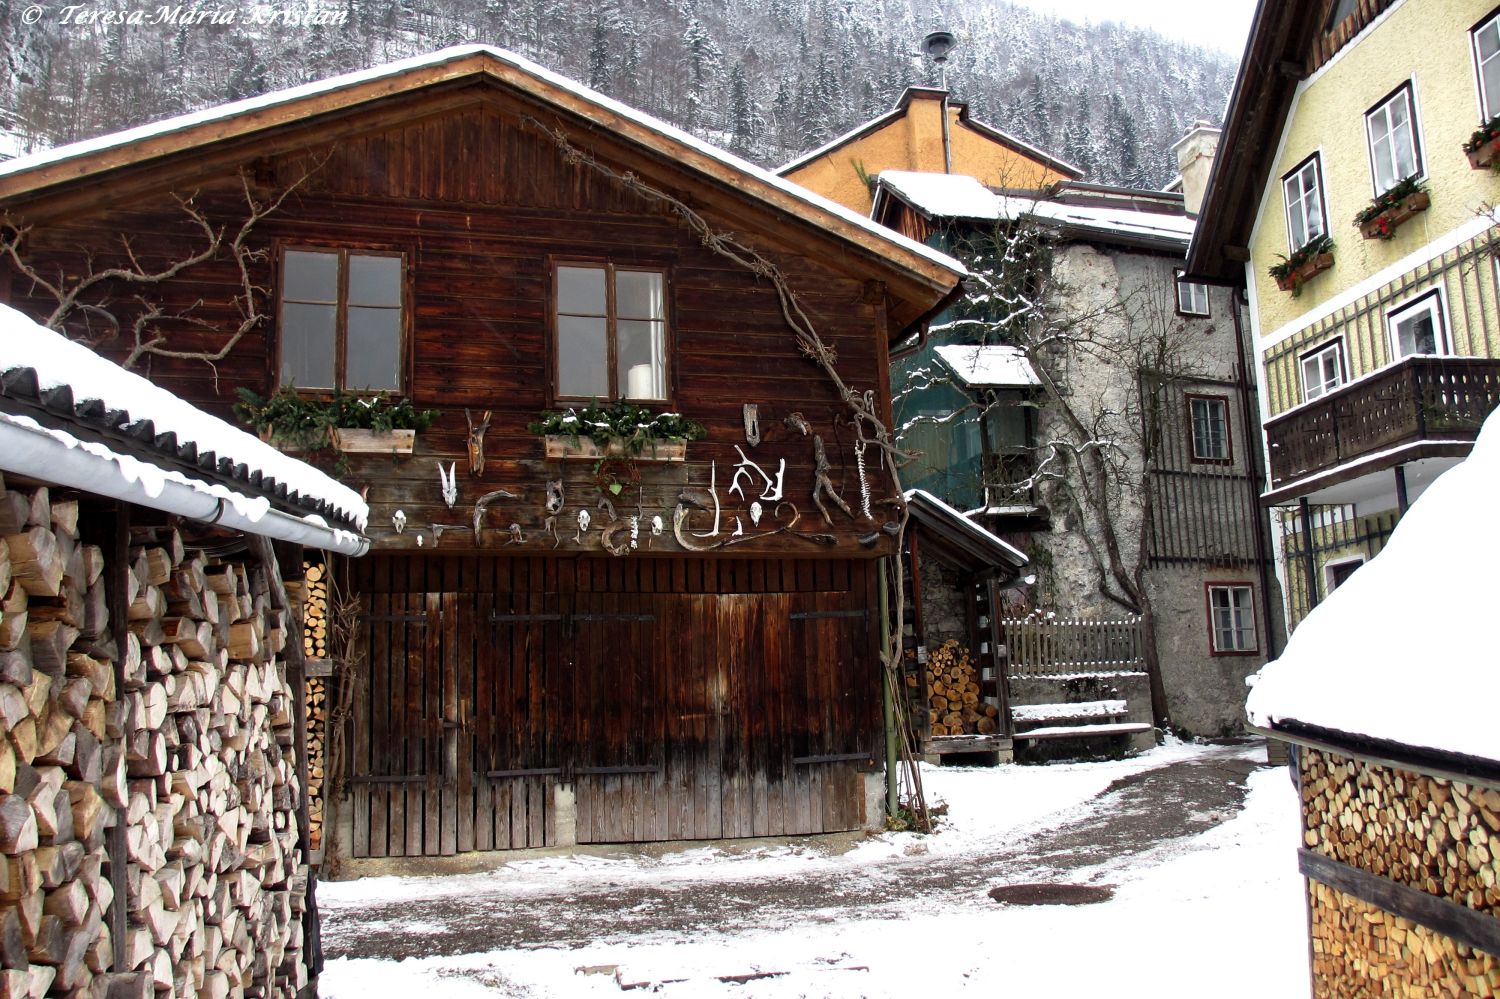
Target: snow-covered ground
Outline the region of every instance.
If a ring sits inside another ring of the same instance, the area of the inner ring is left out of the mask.
[[[924,897],[906,907],[833,900],[825,908],[789,913],[784,922],[736,926],[734,883],[847,871],[865,880],[898,858],[983,856],[997,846],[1063,829],[1092,813],[1090,801],[1119,779],[1174,763],[1189,764],[1227,753],[1221,748],[1173,744],[1132,760],[1044,767],[925,770],[929,794],[950,804],[948,823],[935,837],[887,833],[834,856],[814,846],[770,846],[729,852],[711,846],[658,857],[640,853],[523,860],[486,874],[433,878],[377,878],[319,886],[322,908],[337,916],[334,943],[363,908],[443,896],[494,895],[499,906],[526,907],[528,897],[615,885],[693,881],[722,885],[725,916],[715,927],[619,935],[581,946],[571,943],[402,960],[331,959],[322,978],[321,995],[335,999],[382,999],[399,996],[618,996],[623,984],[652,983],[658,995],[678,997],[885,997],[951,994],[1039,994],[1053,997],[1214,995],[1219,998],[1308,995],[1304,905],[1295,863],[1298,828],[1295,795],[1284,767],[1254,771],[1243,811],[1198,836],[1173,840],[1103,865],[1067,871],[1063,881],[1117,886],[1112,900],[1087,906],[1005,906],[978,892]],[[446,932],[414,918],[402,931],[417,936]],[[724,983],[720,977],[768,974],[776,976]]]

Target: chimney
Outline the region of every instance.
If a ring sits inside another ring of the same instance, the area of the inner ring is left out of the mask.
[[[1186,135],[1173,146],[1172,150],[1177,160],[1185,202],[1185,209],[1191,215],[1196,215],[1200,210],[1222,131],[1205,122],[1199,121],[1194,123]]]

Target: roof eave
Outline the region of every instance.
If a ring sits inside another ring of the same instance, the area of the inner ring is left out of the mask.
[[[1267,180],[1301,75],[1291,69],[1305,63],[1323,5],[1303,2],[1276,3],[1262,0],[1254,17],[1240,69],[1231,96],[1219,148],[1234,153],[1215,157],[1185,268],[1191,277],[1221,284],[1243,283],[1244,261],[1225,255],[1226,247],[1245,247],[1256,221],[1262,191]]]

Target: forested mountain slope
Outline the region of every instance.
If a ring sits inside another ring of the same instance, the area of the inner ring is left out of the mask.
[[[1235,70],[1232,58],[1117,24],[1081,26],[1002,1],[952,0],[945,7],[908,0],[456,0],[314,2],[306,7],[166,6],[121,7],[114,13],[136,10],[143,24],[84,24],[79,9],[49,3],[39,22],[21,0],[0,0],[0,125],[15,152],[65,142],[463,42],[480,41],[506,47],[771,167],[888,109],[907,85],[935,83],[934,69],[915,54],[925,33],[943,25],[960,38],[948,68],[949,87],[973,114],[1084,168],[1092,181],[1159,186],[1175,175],[1167,149],[1195,119],[1219,120]],[[286,23],[312,10],[324,24]]]

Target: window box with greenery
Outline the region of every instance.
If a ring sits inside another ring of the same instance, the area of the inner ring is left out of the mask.
[[[648,409],[626,402],[619,402],[606,407],[597,406],[546,412],[527,429],[543,438],[546,459],[585,458],[598,462],[615,457],[664,461],[685,461],[686,442],[700,439],[706,434],[702,425],[675,413],[652,414]]]
[[[427,429],[436,417],[436,411],[418,411],[408,398],[393,402],[382,394],[366,397],[338,392],[327,398],[304,397],[289,386],[279,390],[268,399],[263,399],[248,389],[239,389],[240,402],[234,407],[240,419],[257,429],[263,439],[287,450],[313,451],[331,447],[346,453],[412,453],[417,432]]]
[[[1430,197],[1423,185],[1418,182],[1414,175],[1400,181],[1375,199],[1354,217],[1354,225],[1359,228],[1364,239],[1368,240],[1375,239],[1388,240],[1394,238],[1395,230],[1408,219],[1430,207]]]
[[[1332,239],[1326,235],[1319,235],[1305,243],[1288,257],[1282,256],[1281,262],[1268,269],[1269,275],[1274,278],[1279,288],[1284,291],[1290,291],[1294,296],[1299,294],[1303,285],[1313,277],[1332,267],[1334,262],[1332,253],[1334,246]]]
[[[1477,128],[1463,145],[1472,169],[1500,169],[1500,115],[1496,115]]]

